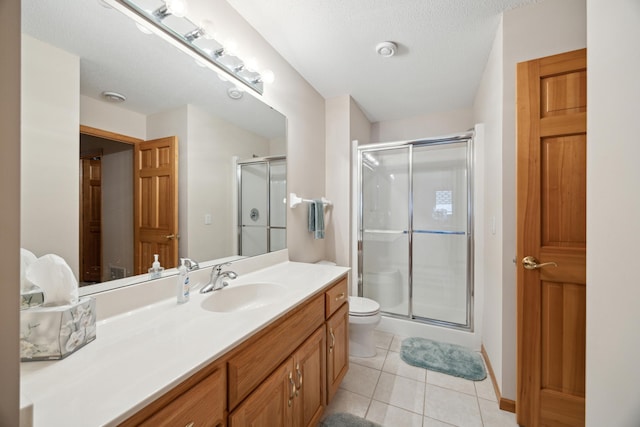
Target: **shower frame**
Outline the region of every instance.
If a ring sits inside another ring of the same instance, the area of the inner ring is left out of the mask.
[[[364,225],[363,217],[364,213],[363,182],[363,153],[390,150],[408,147],[408,230],[401,231],[408,235],[408,272],[407,283],[402,285],[408,286],[408,315],[381,311],[386,316],[407,320],[415,321],[426,324],[470,332],[474,332],[474,265],[473,200],[474,188],[473,184],[474,132],[470,131],[441,137],[405,141],[369,144],[357,146],[357,271],[357,289],[359,297],[364,295],[363,264]],[[413,237],[414,231],[413,226],[414,208],[413,197],[413,146],[431,146],[465,142],[467,146],[466,161],[467,205],[467,221],[466,235],[467,239],[466,264],[466,323],[464,324],[418,316],[413,313]]]
[[[242,229],[245,227],[253,227],[250,225],[243,225],[242,214],[242,165],[266,164],[266,174],[267,178],[266,183],[266,216],[266,249],[267,253],[271,252],[271,229],[281,229],[286,231],[286,226],[271,226],[271,162],[284,161],[286,166],[286,156],[266,156],[264,157],[257,157],[247,160],[240,160],[236,162],[237,202],[237,231],[238,253],[242,255]],[[263,226],[254,226],[261,228]]]

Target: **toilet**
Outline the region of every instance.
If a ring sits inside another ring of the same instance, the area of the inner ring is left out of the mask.
[[[376,354],[376,349],[374,335],[374,330],[381,320],[380,309],[380,305],[375,301],[371,299],[362,297],[349,296],[349,355],[362,358],[374,357]]]

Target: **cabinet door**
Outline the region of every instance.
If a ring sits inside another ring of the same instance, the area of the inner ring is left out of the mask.
[[[226,382],[225,369],[219,368],[212,373],[140,424],[140,426],[182,426],[205,427],[217,427],[225,425],[224,415],[226,406]]]
[[[329,404],[339,387],[342,380],[348,371],[349,365],[349,336],[348,331],[349,323],[348,304],[344,304],[326,323],[327,331],[327,404]]]
[[[295,389],[293,365],[293,360],[290,358],[281,365],[247,398],[229,415],[229,427],[235,427],[250,426],[255,427],[292,426],[293,416],[293,408],[295,397]]]
[[[294,378],[296,385],[296,398],[294,402],[294,426],[316,426],[320,420],[325,408],[325,335],[325,329],[324,325],[316,330],[294,354],[293,358],[295,367]]]

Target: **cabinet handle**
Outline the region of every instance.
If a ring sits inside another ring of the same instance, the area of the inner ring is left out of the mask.
[[[192,421],[185,425],[185,427],[193,427],[195,426],[195,422]]]
[[[335,336],[331,327],[329,331],[331,339],[331,343],[329,349],[330,354],[333,350],[335,346]]]
[[[337,301],[345,298],[345,294],[343,291],[342,293],[335,297],[335,301]]]
[[[296,366],[297,376],[298,374],[299,383],[296,388],[297,388],[296,393],[296,398],[299,394],[299,390],[301,390],[303,383],[303,378],[302,371],[301,373],[299,362]]]
[[[290,371],[289,376],[289,380],[291,387],[291,393],[289,397],[288,404],[289,407],[291,407],[293,398],[296,393],[296,387],[293,379],[293,375]]]

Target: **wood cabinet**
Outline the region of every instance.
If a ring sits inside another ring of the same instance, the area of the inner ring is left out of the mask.
[[[349,319],[348,304],[344,304],[326,321],[327,345],[327,405],[332,400],[349,368],[349,333],[348,335]]]
[[[226,427],[226,371],[224,364],[218,363],[201,371],[130,418],[121,425],[126,426],[134,426],[157,427],[161,426],[218,427]]]
[[[282,364],[261,383],[259,387],[244,400],[229,416],[229,427],[251,426],[255,427],[288,426],[316,426],[320,420],[325,408],[325,370],[324,365],[325,339],[325,327],[321,326]]]
[[[229,427],[250,426],[257,427],[288,426],[293,426],[293,400],[295,396],[295,385],[293,377],[292,361],[289,359],[275,370],[229,417]]]
[[[229,390],[229,410],[231,411],[275,369],[297,349],[324,321],[324,297],[320,294],[296,310],[249,340],[240,346],[229,359],[228,364]]]
[[[217,427],[266,426],[306,427],[318,425],[329,399],[333,397],[348,369],[348,307],[347,280],[346,276],[290,311],[202,370],[124,422],[124,426],[202,426]]]
[[[293,402],[294,410],[294,426],[316,426],[321,418],[326,405],[325,380],[326,375],[325,348],[325,326],[323,325],[299,348],[293,356],[295,386],[296,386],[295,398]]]

